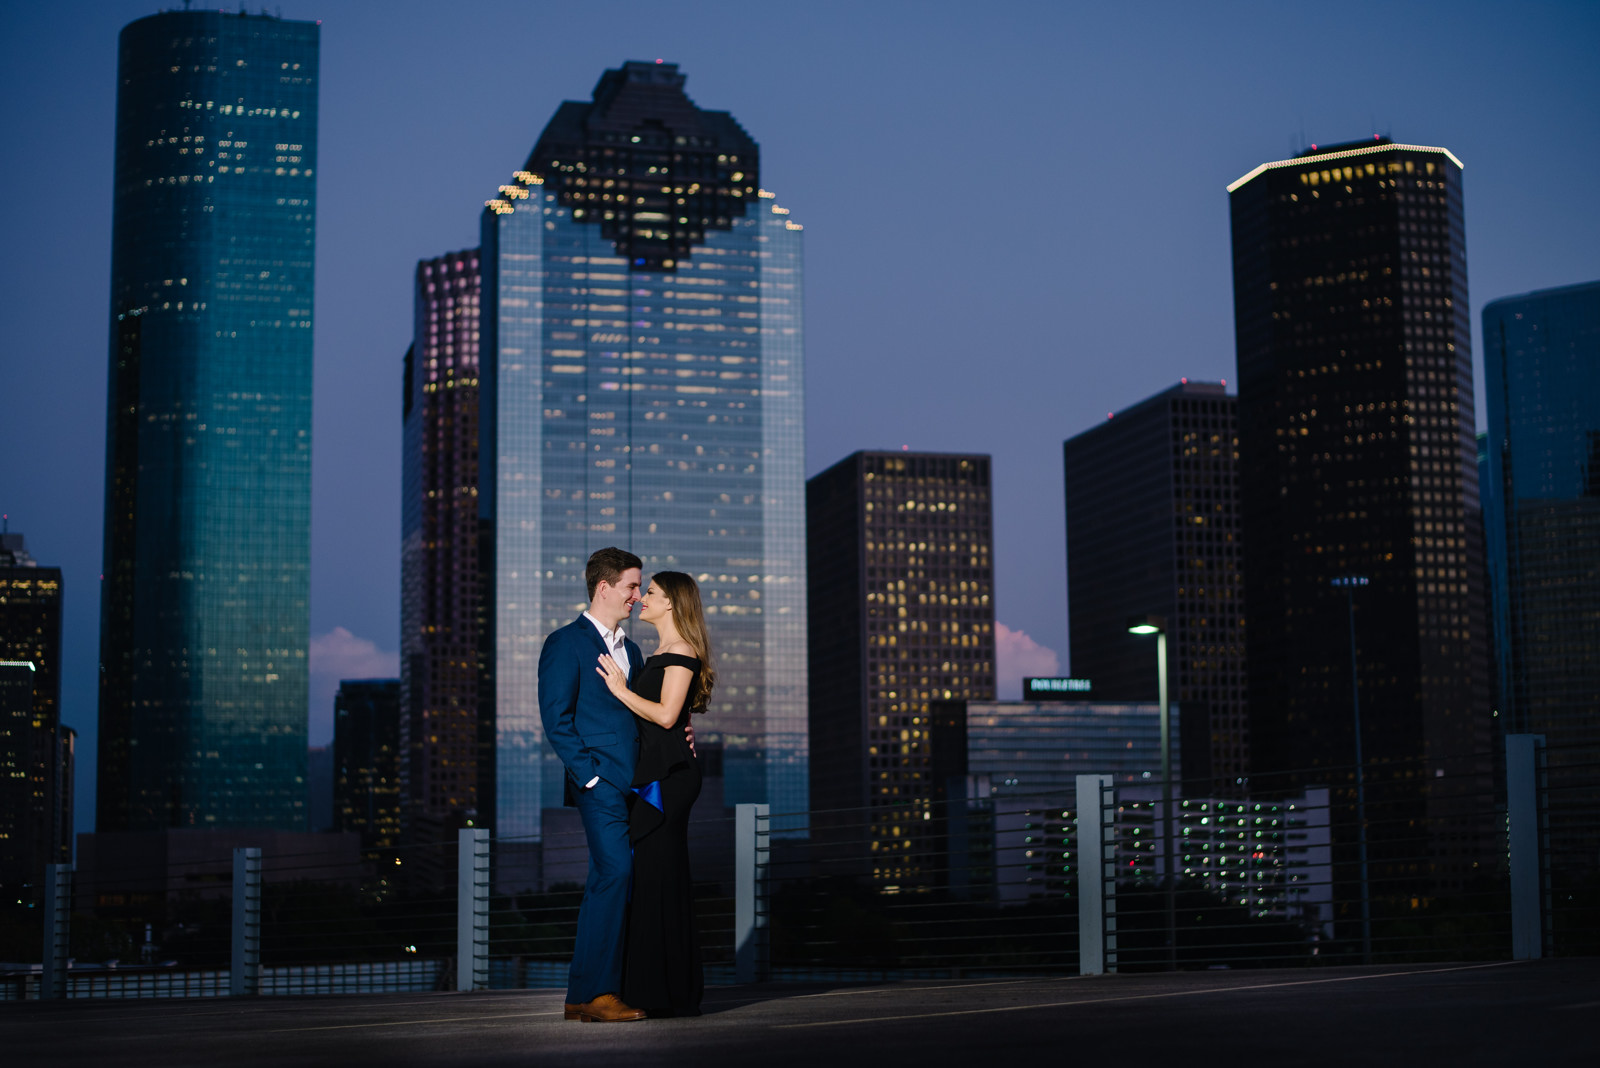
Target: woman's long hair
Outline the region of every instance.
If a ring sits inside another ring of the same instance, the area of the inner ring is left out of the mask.
[[[686,573],[674,571],[666,571],[653,574],[650,579],[671,600],[675,624],[679,634],[693,647],[701,665],[686,701],[692,713],[706,712],[716,675],[713,665],[712,651],[699,589],[695,579]]]

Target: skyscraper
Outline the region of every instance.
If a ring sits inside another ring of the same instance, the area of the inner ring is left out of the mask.
[[[63,731],[60,719],[61,637],[63,586],[60,568],[40,567],[28,551],[21,533],[0,533],[0,688],[5,692],[0,701],[0,893],[5,901],[25,901],[31,908],[41,899],[45,864],[71,861],[70,827],[63,829],[61,819],[70,819],[70,800],[63,811],[61,791],[72,770],[63,764]]]
[[[400,682],[393,679],[341,680],[335,700],[333,796],[333,825],[335,830],[360,833],[362,850],[371,858],[376,850],[393,847],[398,843],[401,821]]]
[[[492,781],[492,739],[480,731],[480,670],[483,594],[479,557],[479,351],[480,279],[478,250],[467,250],[419,262],[415,275],[414,340],[406,360],[403,410],[401,672],[402,819],[411,842],[449,840],[478,813],[481,784]]]
[[[536,702],[536,667],[543,638],[586,607],[583,567],[593,549],[616,543],[640,554],[647,570],[676,569],[696,575],[705,600],[720,678],[708,714],[696,723],[698,737],[724,744],[727,802],[768,801],[776,814],[806,810],[807,793],[801,228],[759,183],[759,147],[730,115],[694,105],[674,64],[629,62],[602,75],[590,102],[562,103],[525,162],[488,201],[483,214],[479,508],[486,530],[486,723],[494,737],[492,806],[479,797],[500,836],[539,836],[541,808],[562,803],[560,764],[544,741]],[[526,885],[536,877],[503,850],[499,869],[501,885]]]
[[[807,485],[811,674],[810,706],[812,823],[830,842],[853,847],[876,882],[903,887],[932,885],[940,879],[929,860],[932,805],[945,797],[947,775],[965,774],[966,755],[935,752],[930,702],[993,699],[995,686],[992,505],[989,456],[859,451],[810,479]],[[965,749],[964,730],[947,732]]]
[[[60,723],[62,613],[64,588],[61,569],[40,566],[28,551],[21,533],[0,533],[0,675],[4,676],[0,701],[0,901],[26,900],[31,908],[42,896],[44,865],[71,861],[70,827],[62,828],[61,819],[70,818],[70,800],[62,811],[63,779],[70,779],[70,766],[63,766],[63,728]]]
[[[174,10],[129,23],[120,37],[114,187],[110,374],[102,622],[97,826],[100,831],[248,827],[300,830],[305,824],[311,401],[318,25],[259,15]]]
[[[1446,150],[1375,140],[1313,148],[1292,159],[1263,164],[1230,185],[1239,390],[1240,480],[1253,786],[1267,785],[1266,774],[1293,771],[1271,783],[1349,785],[1355,758],[1351,640],[1357,645],[1361,733],[1380,892],[1406,892],[1382,873],[1426,873],[1436,887],[1468,877],[1477,858],[1472,829],[1453,803],[1487,787],[1489,710],[1485,692],[1480,529],[1460,162]],[[1366,579],[1364,587],[1336,587],[1335,579]]]
[[[1090,680],[1099,699],[1153,700],[1159,695],[1154,643],[1127,631],[1129,617],[1154,613],[1167,619],[1171,698],[1184,709],[1190,735],[1210,735],[1206,762],[1185,761],[1189,774],[1209,773],[1220,791],[1237,790],[1248,769],[1243,586],[1238,505],[1238,446],[1236,401],[1221,384],[1185,381],[1107,419],[1064,443],[1070,649],[1073,672]],[[1196,781],[1183,789],[1188,795],[1207,787]]]
[[[1593,799],[1600,784],[1600,281],[1496,300],[1483,309],[1483,327],[1488,414],[1487,455],[1489,478],[1484,493],[1489,544],[1495,549],[1492,565],[1500,713],[1506,731],[1544,734],[1548,746],[1552,844],[1559,865],[1594,869],[1599,834],[1592,818]]]

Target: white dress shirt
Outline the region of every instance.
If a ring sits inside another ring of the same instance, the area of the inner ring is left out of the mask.
[[[621,669],[625,677],[631,677],[631,662],[625,643],[625,634],[619,625],[616,629],[609,629],[586,610],[582,615],[596,627],[609,653]],[[601,780],[597,775],[584,785],[584,789],[591,789]]]
[[[625,677],[631,677],[631,662],[625,643],[625,634],[619,625],[616,629],[608,629],[586,610],[582,615],[591,622],[599,632],[610,654],[622,670]]]

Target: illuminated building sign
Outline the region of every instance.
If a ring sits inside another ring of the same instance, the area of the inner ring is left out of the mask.
[[[1091,689],[1090,679],[1070,678],[1052,678],[1028,677],[1023,679],[1023,689],[1024,699],[1044,699],[1059,698],[1065,694],[1077,694],[1088,693]]]

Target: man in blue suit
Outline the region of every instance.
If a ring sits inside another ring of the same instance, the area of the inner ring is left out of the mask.
[[[580,910],[564,1018],[587,1022],[615,1022],[642,1019],[645,1014],[620,1000],[627,907],[632,871],[627,802],[638,756],[638,736],[634,716],[608,689],[597,669],[599,656],[609,653],[630,677],[644,664],[639,647],[625,636],[620,626],[640,597],[642,561],[634,554],[613,547],[599,550],[590,557],[585,573],[590,609],[545,639],[538,666],[538,700],[546,736],[565,766],[567,791],[579,809],[590,852],[590,869]]]

